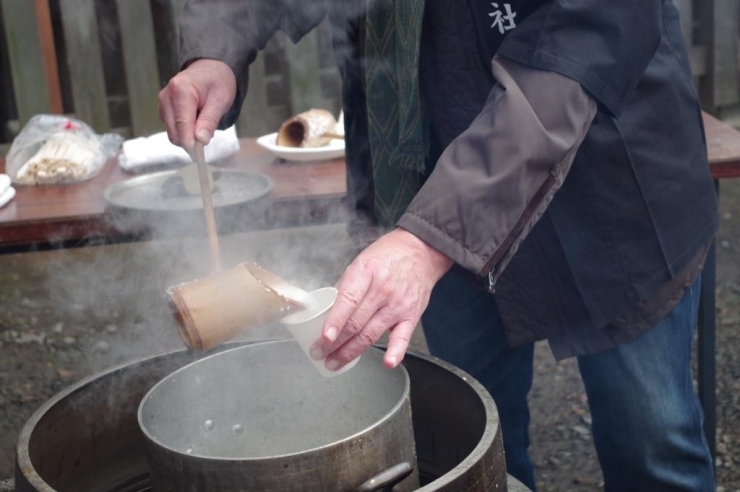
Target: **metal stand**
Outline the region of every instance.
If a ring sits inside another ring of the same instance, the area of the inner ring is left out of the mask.
[[[712,460],[713,467],[716,462],[716,326],[716,242],[709,249],[702,275],[700,300],[698,314],[698,394],[704,413],[704,430]],[[719,197],[719,181],[715,180],[715,187]]]

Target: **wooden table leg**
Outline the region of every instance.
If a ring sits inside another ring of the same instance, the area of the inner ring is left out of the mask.
[[[716,334],[716,243],[711,246],[707,256],[701,279],[701,292],[698,315],[698,393],[704,414],[704,430],[714,467],[716,460]],[[715,186],[719,195],[719,182],[715,180]]]

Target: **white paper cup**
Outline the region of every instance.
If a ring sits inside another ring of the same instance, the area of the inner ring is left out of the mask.
[[[348,371],[358,363],[360,357],[356,358],[338,371],[332,371],[326,368],[324,359],[316,361],[310,357],[310,347],[321,337],[323,325],[329,312],[335,301],[338,293],[337,289],[329,287],[316,290],[310,293],[315,305],[310,309],[303,310],[281,319],[308,358],[323,377],[333,377]]]

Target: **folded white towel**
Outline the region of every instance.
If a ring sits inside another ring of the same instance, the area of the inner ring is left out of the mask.
[[[13,199],[16,193],[16,189],[12,187],[8,187],[1,195],[0,193],[0,209]]]
[[[190,157],[185,150],[178,146],[172,145],[164,131],[147,137],[142,137],[125,141],[122,148],[122,153],[118,160],[122,169],[128,172],[136,172],[152,166],[186,164],[192,162]],[[211,141],[205,148],[206,161],[210,163],[230,156],[238,152],[240,148],[235,126],[231,126],[228,130],[216,131]]]
[[[1,195],[6,192],[8,188],[10,188],[12,181],[10,177],[6,174],[0,174],[0,195]]]
[[[343,111],[341,111],[337,121],[335,132],[340,135],[345,135],[345,129],[344,116]]]

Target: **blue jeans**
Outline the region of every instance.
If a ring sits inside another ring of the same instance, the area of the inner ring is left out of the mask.
[[[711,460],[702,427],[703,414],[692,385],[690,361],[700,287],[698,279],[677,306],[659,323],[637,340],[606,352],[579,357],[578,362],[592,413],[594,442],[602,469],[607,492],[672,491],[709,492],[715,490]],[[510,349],[506,342],[502,324],[493,297],[473,284],[453,268],[435,287],[428,307],[422,318],[425,335],[432,354],[459,367],[472,375],[489,390],[498,407],[509,473],[534,490],[534,469],[528,453],[530,416],[526,397],[532,385],[534,344]]]

